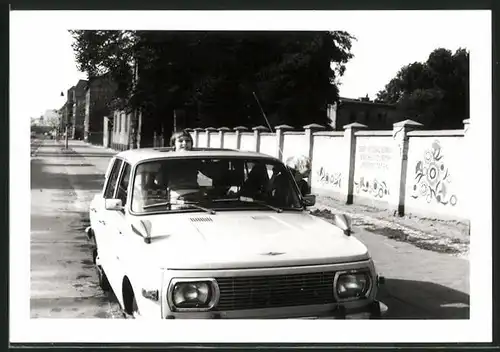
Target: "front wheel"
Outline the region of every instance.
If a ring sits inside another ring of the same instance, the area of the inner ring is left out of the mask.
[[[124,317],[127,319],[135,319],[140,318],[140,314],[137,302],[134,294],[132,292],[132,296],[126,300],[128,301],[125,302]]]

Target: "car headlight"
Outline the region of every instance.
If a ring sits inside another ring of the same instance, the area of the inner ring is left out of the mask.
[[[357,299],[366,297],[369,293],[371,289],[372,282],[370,272],[366,271],[351,271],[347,272],[338,272],[335,277],[334,284],[334,292],[336,297],[338,301]]]
[[[172,311],[182,311],[186,310],[191,311],[206,311],[212,309],[217,304],[219,297],[219,289],[215,279],[172,279],[168,292],[168,301]]]

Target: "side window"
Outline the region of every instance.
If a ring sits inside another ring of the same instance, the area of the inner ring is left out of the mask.
[[[104,198],[107,199],[113,198],[114,193],[120,169],[122,164],[122,160],[118,159],[116,159],[109,176],[104,195]]]
[[[127,200],[127,195],[128,187],[130,179],[131,168],[130,164],[126,163],[125,162],[124,169],[118,188],[118,191],[117,198],[122,200],[122,204],[125,205]]]

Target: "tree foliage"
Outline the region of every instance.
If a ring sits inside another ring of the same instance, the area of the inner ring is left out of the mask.
[[[345,65],[353,56],[350,51],[353,38],[348,32],[189,32],[156,31],[71,31],[75,40],[73,45],[79,69],[87,73],[90,77],[108,72],[119,86],[116,102],[129,109],[141,108],[149,124],[155,128],[162,124],[167,131],[171,129],[174,109],[185,116],[185,127],[253,126],[265,123],[253,93],[255,93],[273,126],[284,123],[298,127],[311,123],[327,124],[327,104],[331,104],[338,99],[337,79],[345,72]],[[134,82],[133,63],[138,65],[138,80]]]
[[[377,95],[377,101],[397,104],[398,108],[404,111],[408,117],[424,124],[425,127],[430,129],[459,128],[463,126],[462,120],[469,118],[468,92],[469,88],[469,54],[466,49],[460,48],[454,53],[446,49],[440,48],[433,51],[425,63],[417,62],[404,66],[390,82]]]

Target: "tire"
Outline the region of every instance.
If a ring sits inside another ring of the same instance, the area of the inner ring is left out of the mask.
[[[371,311],[370,320],[378,320],[382,318],[381,315],[379,302],[374,302],[371,306]]]
[[[89,232],[86,234],[87,238],[87,239],[92,246],[96,247],[96,243],[95,236],[94,232],[92,228],[90,228]]]
[[[140,314],[135,296],[134,292],[130,286],[128,286],[124,297],[124,317],[127,319],[137,319],[140,315]]]
[[[97,265],[97,260],[96,262],[97,254],[97,248],[94,248],[92,251],[92,256],[93,264],[96,265]]]
[[[136,299],[135,300],[135,295],[132,300],[132,312],[131,312],[134,319],[137,319],[139,314],[139,311]]]
[[[92,245],[96,247],[97,245],[94,232],[91,228],[90,232],[90,236],[89,241]]]
[[[99,285],[104,292],[106,292],[110,291],[111,287],[107,277],[102,267],[97,266],[98,279]]]

